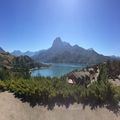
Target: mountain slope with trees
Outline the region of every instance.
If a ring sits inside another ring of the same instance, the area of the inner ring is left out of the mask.
[[[18,57],[14,56],[7,52],[0,52],[0,79],[4,80],[5,79],[18,78],[22,77],[29,78],[30,76],[30,69],[43,67],[47,67],[48,65],[43,64],[39,62],[39,63],[36,62],[31,58],[27,56],[20,56]]]

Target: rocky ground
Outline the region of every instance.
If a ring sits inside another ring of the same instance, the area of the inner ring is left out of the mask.
[[[37,106],[37,105],[33,107],[28,104],[30,103],[24,103],[17,98],[16,99],[12,93],[5,92],[1,92],[0,95],[0,120],[120,120],[120,112],[114,113],[114,112],[109,110],[104,107],[105,108],[96,108],[92,110],[91,107],[87,106],[85,107],[84,108],[82,104],[77,105],[79,104],[70,105],[69,108],[64,107],[66,106],[61,106],[59,107],[56,105],[53,110],[48,110],[47,107],[41,106]]]

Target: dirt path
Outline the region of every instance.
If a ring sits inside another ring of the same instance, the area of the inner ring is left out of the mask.
[[[91,110],[89,106],[85,107],[85,109],[84,110],[81,104],[77,104],[71,105],[68,109],[64,106],[59,107],[57,106],[52,110],[48,110],[47,108],[39,106],[31,107],[30,107],[28,103],[22,103],[19,99],[15,98],[13,94],[7,92],[4,92],[0,93],[0,120],[120,120],[120,114],[117,115],[105,108],[98,108],[94,110]]]

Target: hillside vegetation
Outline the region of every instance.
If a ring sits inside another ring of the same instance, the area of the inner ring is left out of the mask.
[[[4,91],[7,91],[5,90],[12,92],[18,97],[22,98],[22,100],[27,101],[31,103],[33,102],[41,104],[46,104],[59,102],[60,104],[73,103],[78,102],[76,103],[83,102],[83,103],[88,102],[90,105],[91,103],[91,102],[95,104],[105,104],[112,103],[118,104],[120,100],[120,87],[118,86],[119,87],[114,86],[110,83],[108,78],[112,76],[109,75],[114,75],[115,77],[119,74],[118,71],[120,69],[118,65],[120,62],[118,61],[112,61],[114,62],[110,62],[98,65],[96,65],[100,67],[100,73],[97,81],[87,86],[76,84],[71,85],[66,82],[66,78],[65,77],[57,78],[52,78],[46,77],[48,78],[40,77],[36,77],[32,78],[25,73],[29,71],[26,71],[24,74],[24,71],[20,72],[21,76],[24,76],[22,77],[14,77],[8,76],[5,80],[3,80],[0,74],[1,79],[0,84],[0,89]],[[4,73],[7,71],[3,71],[4,75],[3,73],[4,79],[5,78],[7,74]],[[113,72],[114,68],[114,64],[117,68],[116,67],[116,71]],[[110,74],[110,69],[112,70]]]
[[[45,79],[41,78],[43,79],[37,79],[27,80],[23,79],[19,80],[10,80],[0,81],[0,89],[4,90],[8,90],[15,93],[17,96],[21,96],[24,98],[29,98],[30,100],[35,99],[39,101],[40,99],[42,103],[46,102],[50,102],[52,99],[52,101],[58,98],[60,99],[58,100],[65,100],[67,99],[72,100],[75,102],[79,102],[84,99],[86,100],[89,99],[93,100],[97,102],[106,102],[109,100],[115,99],[114,98],[115,93],[114,89],[110,83],[106,82],[97,82],[93,84],[87,88],[86,88],[82,86],[72,85],[74,86],[69,85],[63,81],[57,79],[55,80],[51,80],[44,78]]]
[[[113,86],[108,80],[108,76],[106,64],[102,64],[104,65],[100,65],[101,69],[99,76],[97,81],[89,85],[88,87],[77,84],[71,85],[67,83],[64,77],[60,78],[50,78],[38,77],[26,79],[16,79],[0,81],[0,89],[3,90],[7,90],[11,92],[15,93],[15,95],[29,101],[30,102],[33,100],[37,102],[45,103],[56,102],[59,100],[61,102],[67,102],[65,101],[74,102],[78,102],[86,101],[96,103],[110,103],[108,102],[118,103],[120,99],[120,87]]]
[[[30,69],[44,67],[46,67],[49,66],[41,63],[38,63],[31,59],[30,57],[26,56],[22,56],[16,57],[12,55],[11,54],[6,52],[2,52],[1,54],[0,52],[0,79],[2,80],[9,79],[14,78],[12,79],[19,78],[30,78]]]

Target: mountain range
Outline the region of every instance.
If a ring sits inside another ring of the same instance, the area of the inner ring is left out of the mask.
[[[48,63],[71,63],[86,64],[90,65],[92,64],[96,64],[112,59],[111,57],[106,56],[99,54],[93,49],[85,49],[77,45],[75,45],[73,46],[66,42],[62,41],[60,37],[59,37],[55,39],[51,47],[48,49],[41,52],[41,51],[36,54],[33,56],[32,57],[34,60]]]
[[[85,49],[77,45],[73,45],[73,46],[68,43],[64,41],[62,41],[60,37],[57,37],[53,42],[52,46],[49,48],[45,50],[42,50],[34,52],[29,51],[25,52],[22,52],[18,50],[13,51],[11,54],[15,56],[17,56],[26,55],[30,57],[36,61],[38,62],[51,63],[69,63],[86,64],[90,65],[94,64],[97,64],[108,60],[119,59],[120,59],[119,57],[111,56],[105,56],[96,52],[95,50],[91,48],[89,49]],[[2,52],[4,51],[1,47],[0,50]]]
[[[38,53],[36,52],[29,51],[23,52],[22,52],[19,50],[15,50],[10,54],[17,56],[19,56],[24,55],[22,56],[26,55],[30,57],[34,56],[34,55]]]

